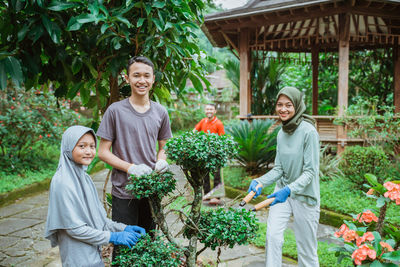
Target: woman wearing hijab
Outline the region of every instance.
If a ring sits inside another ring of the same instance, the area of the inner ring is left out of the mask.
[[[51,241],[52,247],[59,246],[62,266],[104,266],[101,255],[101,246],[110,243],[117,245],[133,246],[141,236],[145,234],[145,230],[140,227],[114,222],[107,218],[106,213],[98,197],[94,183],[86,171],[87,167],[93,159],[96,153],[96,140],[94,130],[81,126],[72,126],[65,131],[62,137],[60,158],[57,170],[51,181],[48,212],[45,233],[45,237]]]
[[[317,251],[317,231],[319,219],[320,192],[319,185],[319,136],[311,116],[304,114],[306,109],[301,92],[293,87],[286,87],[278,92],[276,103],[276,111],[282,123],[282,128],[278,133],[275,163],[273,169],[264,175],[252,181],[248,191],[256,192],[255,198],[261,193],[261,187],[255,188],[260,184],[264,187],[276,182],[275,192],[267,197],[276,199],[270,205],[267,223],[266,250],[266,266],[275,267],[282,265],[282,255],[283,235],[290,217],[294,217],[293,223],[297,246],[299,266],[319,266]]]

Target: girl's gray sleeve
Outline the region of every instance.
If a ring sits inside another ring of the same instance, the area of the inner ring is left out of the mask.
[[[310,184],[312,180],[318,177],[319,173],[319,149],[320,151],[318,133],[315,131],[309,131],[305,136],[305,144],[303,158],[303,170],[300,176],[293,182],[288,185],[292,193],[297,193],[302,192],[305,187]]]
[[[262,176],[256,179],[255,180],[263,185],[263,187],[267,186],[274,183],[275,182],[283,175],[283,171],[281,163],[278,155],[279,155],[278,151],[278,147],[277,145],[276,154],[273,170],[272,168],[269,172],[268,172]]]
[[[97,229],[85,225],[82,226],[70,229],[65,229],[66,233],[71,237],[85,243],[97,246],[104,245],[108,244],[109,242],[111,233],[108,231],[97,230]]]
[[[111,220],[108,218],[106,218],[106,223],[103,229],[103,230],[108,231],[106,230],[113,232],[119,232],[124,231],[127,225],[122,223],[115,222]]]

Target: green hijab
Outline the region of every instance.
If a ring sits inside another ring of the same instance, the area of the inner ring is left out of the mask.
[[[295,111],[295,115],[288,121],[281,123],[283,124],[282,128],[285,133],[291,134],[295,131],[302,121],[304,120],[310,123],[315,127],[315,121],[310,115],[304,114],[306,108],[305,104],[303,100],[303,95],[297,88],[293,87],[285,87],[278,92],[276,99],[276,103],[281,95],[284,95],[288,97],[294,105]]]

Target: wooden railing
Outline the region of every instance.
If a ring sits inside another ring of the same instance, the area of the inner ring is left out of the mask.
[[[331,144],[343,146],[348,145],[363,144],[365,140],[360,138],[353,138],[347,137],[349,138],[343,139],[337,138],[337,125],[333,124],[333,120],[337,117],[333,116],[313,115],[315,116],[311,116],[316,120],[316,127],[318,132],[320,136],[320,141],[324,144]],[[237,118],[242,120],[247,119],[247,120],[260,119],[273,119],[278,121],[278,116],[274,115],[264,115],[242,116],[238,115]],[[278,122],[274,125],[278,125]]]

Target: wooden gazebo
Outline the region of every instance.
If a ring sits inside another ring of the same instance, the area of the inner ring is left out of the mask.
[[[245,6],[230,10],[205,16],[205,22],[202,28],[213,45],[219,47],[229,47],[238,53],[240,60],[240,117],[245,118],[250,112],[251,103],[250,72],[250,51],[255,50],[286,52],[300,52],[311,53],[313,75],[312,90],[312,112],[318,123],[325,118],[318,116],[318,76],[319,52],[331,52],[338,51],[339,55],[338,99],[339,115],[343,115],[344,110],[348,105],[348,88],[349,50],[357,50],[393,47],[394,75],[394,103],[396,112],[400,112],[400,0],[390,0],[250,0]],[[332,142],[337,143],[339,154],[343,149],[345,144],[349,142],[344,127],[336,127],[334,136],[330,136]]]

